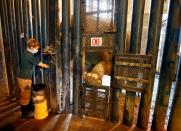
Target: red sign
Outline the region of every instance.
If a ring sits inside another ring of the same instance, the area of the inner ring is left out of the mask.
[[[102,37],[94,37],[92,38],[91,39],[91,46],[102,46]]]

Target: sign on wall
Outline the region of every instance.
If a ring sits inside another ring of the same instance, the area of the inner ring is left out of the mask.
[[[91,46],[102,46],[102,37],[92,37],[91,40]]]

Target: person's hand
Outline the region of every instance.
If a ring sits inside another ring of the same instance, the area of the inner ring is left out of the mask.
[[[45,64],[44,68],[49,68],[49,65],[47,64]]]
[[[44,68],[49,68],[49,65],[42,62],[41,62],[37,65]]]

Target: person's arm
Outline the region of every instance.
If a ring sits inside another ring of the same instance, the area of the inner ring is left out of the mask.
[[[49,68],[49,65],[42,62],[39,62],[38,66],[45,68]]]

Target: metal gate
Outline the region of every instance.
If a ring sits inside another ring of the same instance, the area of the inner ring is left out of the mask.
[[[83,6],[82,4],[83,11],[82,15],[83,21],[83,35],[82,40],[83,62],[83,72],[85,72],[86,61],[89,61],[89,55],[94,55],[97,53],[105,52],[109,52],[112,53],[114,41],[114,32],[113,34],[114,26],[114,0],[82,0]],[[106,119],[108,118],[108,114],[110,102],[110,96],[111,90],[110,86],[104,86],[96,87],[88,85],[84,84],[83,82],[81,89],[82,87],[82,101],[81,108],[83,115],[85,115],[97,117]],[[99,57],[97,56],[96,55],[93,59],[97,59],[95,57]],[[92,63],[96,64],[96,61]]]

